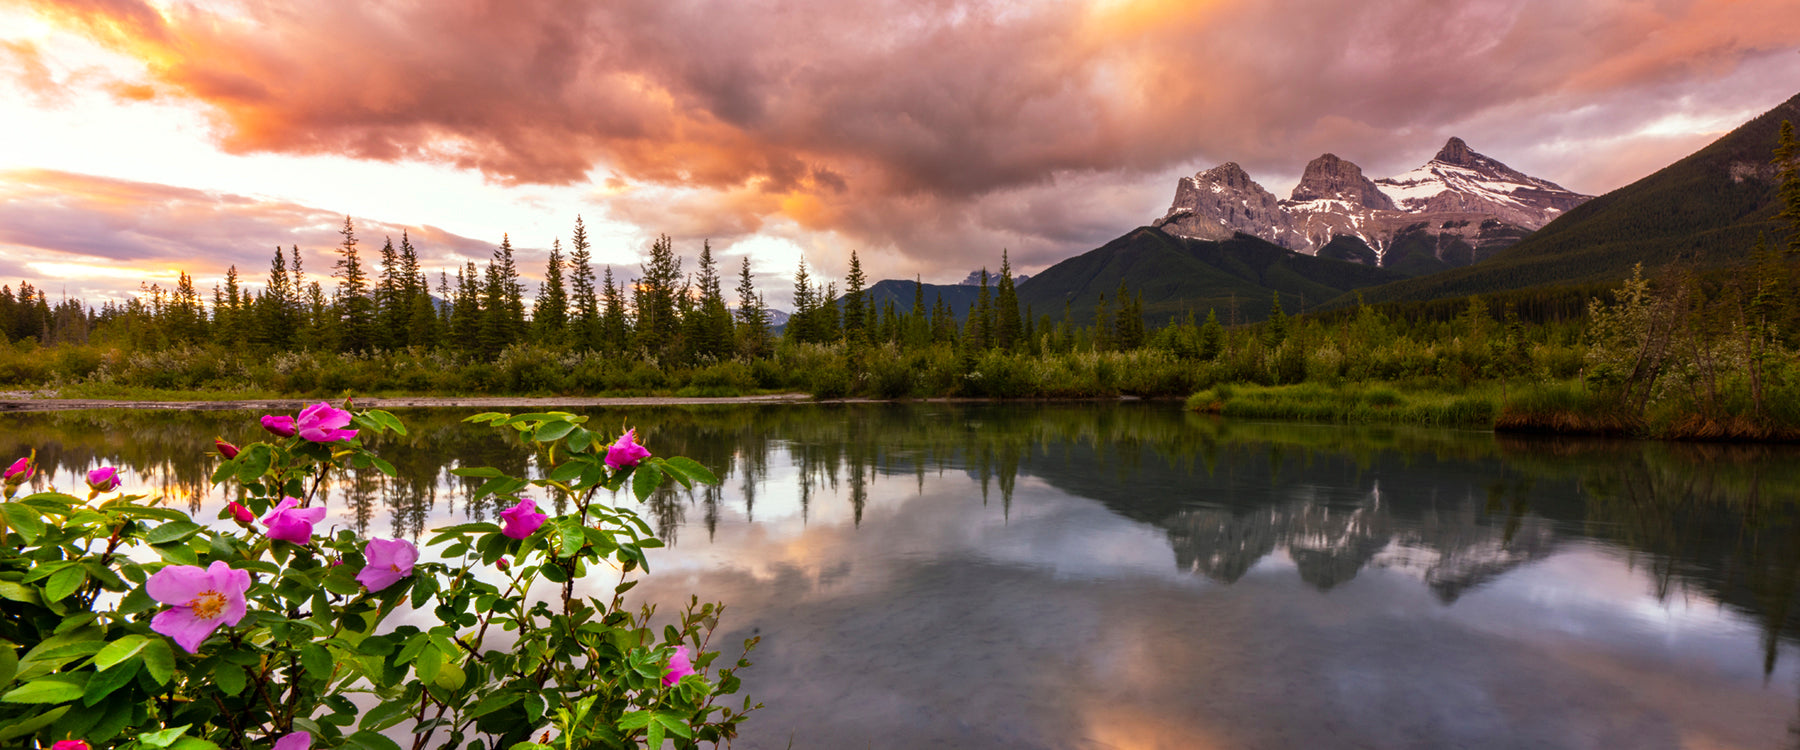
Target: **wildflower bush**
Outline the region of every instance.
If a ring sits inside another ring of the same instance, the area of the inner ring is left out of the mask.
[[[741,685],[734,672],[748,661],[720,662],[708,642],[722,608],[693,601],[656,631],[653,607],[627,608],[622,597],[648,568],[645,551],[661,544],[635,512],[603,501],[626,487],[641,501],[663,484],[717,483],[711,472],[690,459],[653,457],[630,430],[611,441],[568,413],[480,414],[467,421],[514,432],[537,451],[545,476],[529,480],[479,466],[454,470],[483,480],[473,499],[495,498],[500,522],[463,523],[431,531],[423,553],[411,541],[321,533],[320,486],[334,471],[394,469],[362,443],[370,434],[406,432],[400,420],[381,410],[353,413],[321,403],[296,414],[261,419],[272,439],[240,448],[220,441],[215,483],[230,485],[232,498],[215,529],[139,495],[120,495],[118,472],[104,467],[88,474],[85,497],[53,490],[22,494],[35,469],[30,455],[5,469],[0,528],[0,747],[157,750],[359,748],[366,750],[445,748],[488,750],[694,747],[729,739],[754,704],[725,702]],[[552,518],[528,494],[570,511]]]

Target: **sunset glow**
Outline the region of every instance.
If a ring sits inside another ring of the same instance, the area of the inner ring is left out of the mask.
[[[603,3],[574,11],[559,3],[173,2],[37,2],[0,5],[0,114],[11,134],[0,147],[0,276],[102,301],[179,270],[214,279],[232,265],[254,283],[277,244],[325,257],[346,214],[373,240],[407,228],[433,272],[482,256],[509,233],[528,276],[541,272],[543,253],[583,216],[600,260],[631,274],[650,239],[668,233],[690,258],[707,238],[729,268],[746,252],[760,276],[787,278],[801,254],[823,274],[840,275],[856,249],[873,277],[953,281],[1006,248],[1026,273],[1094,247],[1161,214],[1179,176],[1234,160],[1279,194],[1318,153],[1332,151],[1378,175],[1417,167],[1451,134],[1523,171],[1593,195],[1642,177],[1795,93],[1800,73],[1800,6],[1784,0],[1673,0],[1669,2],[1484,0],[1359,3],[1142,0],[736,4]]]

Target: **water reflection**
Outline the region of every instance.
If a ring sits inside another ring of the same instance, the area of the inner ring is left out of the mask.
[[[1513,439],[1477,433],[1226,422],[1183,414],[1170,404],[1007,406],[923,404],[636,410],[628,416],[655,451],[690,456],[719,471],[720,487],[658,492],[643,511],[670,544],[643,594],[676,602],[693,593],[730,602],[727,637],[765,636],[747,687],[772,708],[749,724],[740,746],[1035,747],[1519,747],[1779,747],[1794,716],[1800,580],[1800,462],[1792,449]],[[36,447],[52,481],[68,488],[96,464],[127,466],[136,484],[207,515],[225,502],[206,485],[212,436],[243,443],[261,437],[250,415],[215,413],[68,412],[1,416],[0,457]],[[333,522],[367,533],[410,537],[453,520],[491,517],[492,506],[467,501],[477,483],[448,473],[459,464],[536,473],[538,458],[498,433],[459,424],[462,412],[403,412],[412,433],[379,446],[399,474],[337,477],[328,488]],[[618,424],[626,414],[595,411],[595,424]]]

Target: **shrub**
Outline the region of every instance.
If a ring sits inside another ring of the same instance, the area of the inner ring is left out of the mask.
[[[575,582],[591,570],[639,570],[658,541],[631,510],[594,502],[598,493],[630,487],[640,502],[662,485],[718,482],[693,460],[652,457],[627,434],[616,443],[583,427],[586,418],[564,413],[478,415],[467,419],[514,433],[540,451],[547,476],[529,481],[486,467],[461,467],[456,473],[485,480],[470,501],[504,498],[500,524],[477,521],[434,530],[424,555],[409,541],[313,535],[325,508],[308,506],[323,476],[351,469],[394,471],[360,443],[369,433],[406,432],[397,418],[377,410],[354,415],[320,403],[293,417],[265,417],[264,425],[285,438],[232,449],[212,477],[240,488],[220,520],[239,529],[207,528],[177,509],[114,493],[117,484],[103,471],[90,474],[87,498],[51,491],[18,497],[23,480],[9,471],[0,510],[0,685],[0,743],[48,745],[62,739],[175,750],[259,747],[396,748],[381,732],[406,724],[420,747],[550,750],[532,740],[545,731],[559,748],[661,747],[667,738],[683,748],[729,740],[748,711],[713,704],[739,688],[736,665],[713,669],[719,653],[704,650],[720,608],[693,602],[659,633],[650,626],[654,608],[626,609],[622,596],[636,581],[620,581],[609,599],[573,596]],[[529,490],[572,513],[550,518],[519,493]],[[532,584],[556,593],[548,600],[527,600]],[[413,622],[391,622],[403,607]]]

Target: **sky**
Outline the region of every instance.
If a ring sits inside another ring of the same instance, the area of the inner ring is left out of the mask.
[[[549,248],[583,219],[599,262],[631,277],[656,236],[669,234],[689,271],[706,241],[731,277],[746,257],[771,305],[783,307],[802,258],[815,276],[842,279],[854,250],[869,276],[951,283],[1007,254],[1016,271],[1033,272],[1151,222],[1167,209],[1179,178],[1233,160],[1278,196],[1288,193],[1308,160],[1330,151],[1379,178],[1423,165],[1451,135],[1522,171],[1592,195],[1625,186],[1800,92],[1800,4],[1789,0],[784,0],[462,0],[253,2],[156,0],[0,0],[0,282],[22,281],[99,305],[188,273],[207,291],[233,266],[255,288],[277,247],[299,246],[311,277],[326,282],[345,217],[354,221],[364,262],[405,231],[432,272],[486,260],[505,236],[528,277],[541,277]]]

